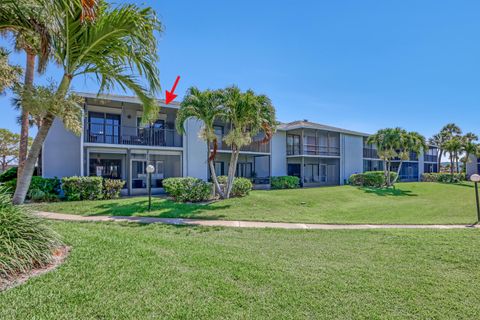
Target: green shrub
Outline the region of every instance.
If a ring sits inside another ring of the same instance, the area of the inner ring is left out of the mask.
[[[384,186],[386,182],[385,180],[385,176],[383,171],[368,171],[363,173],[351,175],[349,179],[349,184],[357,186],[371,187],[378,188]],[[394,181],[397,176],[396,172],[390,172],[390,181]]]
[[[66,199],[71,201],[84,200],[98,200],[103,198],[103,178],[101,177],[92,176],[92,177],[75,176],[73,177],[66,177],[62,178],[62,187]]]
[[[15,275],[27,272],[35,268],[43,267],[52,261],[52,252],[62,245],[58,235],[46,226],[43,221],[33,216],[26,211],[25,207],[12,205],[10,196],[4,189],[0,189],[0,284]]]
[[[210,199],[212,189],[211,184],[204,181],[200,179],[191,177],[185,177],[183,178],[168,178],[163,180],[163,185],[166,192],[168,194],[177,202],[197,202],[204,201]]]
[[[18,171],[17,167],[12,167],[8,169],[1,174],[0,175],[0,182],[7,182],[17,178],[17,171]]]
[[[249,179],[241,177],[235,177],[233,183],[232,189],[231,192],[231,196],[236,197],[242,197],[248,195],[251,190],[252,190],[253,186],[252,182]],[[218,182],[221,184],[226,185],[228,180],[228,176],[218,176]]]
[[[421,181],[424,182],[430,182],[451,183],[456,183],[467,180],[466,179],[466,177],[464,173],[456,173],[452,175],[449,173],[423,173],[421,177]]]
[[[119,198],[121,190],[125,184],[125,181],[117,179],[104,179],[103,182],[103,198],[106,199],[114,199]]]
[[[31,180],[30,186],[27,195],[27,199],[35,201],[52,201],[57,200],[61,190],[60,185],[60,180],[57,178],[45,178],[38,176],[33,176]],[[13,179],[3,184],[3,185],[8,192],[13,193],[15,192],[17,181],[17,179]]]
[[[290,189],[299,188],[300,186],[300,178],[295,176],[279,176],[275,177],[271,177],[271,188],[274,189]]]

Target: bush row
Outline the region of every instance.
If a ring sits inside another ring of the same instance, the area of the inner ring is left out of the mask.
[[[120,192],[126,181],[113,179],[105,179],[101,177],[95,177],[75,176],[73,177],[68,177],[62,178],[62,188],[66,199],[71,201],[84,200],[89,200],[112,199],[120,197]]]
[[[386,182],[385,179],[385,175],[383,171],[370,171],[362,173],[351,175],[349,179],[349,184],[357,186],[372,187],[378,188],[384,186]],[[390,176],[390,181],[394,181],[397,176],[397,174],[391,171]]]
[[[421,177],[421,181],[424,182],[430,182],[451,183],[456,183],[467,180],[466,179],[466,177],[464,173],[460,173],[451,175],[450,173],[423,173]]]
[[[125,183],[123,180],[107,179],[100,177],[66,177],[61,180],[57,178],[45,178],[37,176],[33,176],[31,182],[27,195],[27,199],[38,202],[45,201],[57,201],[62,191],[66,200],[89,200],[110,199],[119,198],[121,190]],[[4,188],[10,193],[14,193],[16,188],[17,179],[15,178],[3,184]]]
[[[181,177],[177,178],[168,178],[162,181],[166,193],[172,197],[176,202],[197,202],[206,201],[210,199],[212,195],[212,184],[197,178],[189,177]],[[231,192],[231,197],[242,197],[248,195],[253,186],[251,181],[245,178],[237,177],[234,180]],[[228,177],[226,176],[219,176],[218,180],[221,185],[226,185]]]
[[[279,176],[275,177],[271,177],[271,188],[274,189],[290,189],[299,188],[300,186],[300,178],[295,176]]]

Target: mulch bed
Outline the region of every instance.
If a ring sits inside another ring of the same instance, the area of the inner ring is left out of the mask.
[[[41,268],[34,269],[26,273],[19,274],[7,279],[0,278],[0,292],[20,285],[32,278],[42,275],[55,269],[63,263],[68,256],[70,251],[70,247],[64,246],[55,250],[53,254],[52,261],[47,265]]]

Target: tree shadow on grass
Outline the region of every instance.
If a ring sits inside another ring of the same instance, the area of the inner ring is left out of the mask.
[[[394,197],[403,196],[411,197],[414,196],[418,196],[418,195],[409,190],[404,190],[392,188],[376,188],[360,187],[362,188],[358,188],[368,194],[374,194],[378,196],[396,196]]]
[[[474,188],[474,184],[472,183],[468,183],[462,182],[460,183],[442,183],[442,184],[455,186],[471,188]]]
[[[230,205],[221,205],[213,203],[205,204],[193,204],[177,203],[171,200],[154,198],[152,202],[151,212],[148,211],[148,199],[140,199],[136,201],[122,202],[99,203],[92,208],[95,213],[88,215],[93,216],[107,215],[110,216],[144,216],[162,218],[186,218],[209,219],[221,219],[226,217],[226,215],[211,215],[213,214],[201,215],[213,211],[229,209]]]

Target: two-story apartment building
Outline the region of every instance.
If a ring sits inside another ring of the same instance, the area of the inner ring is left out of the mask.
[[[180,135],[175,128],[175,121],[179,105],[175,103],[166,104],[159,100],[161,108],[157,120],[152,124],[142,125],[142,105],[136,97],[79,93],[83,98],[84,125],[82,135],[78,137],[66,130],[57,118],[54,123],[43,146],[43,173],[44,177],[83,176],[99,176],[125,180],[126,184],[122,193],[126,195],[146,194],[147,182],[146,166],[151,163],[155,168],[152,178],[153,192],[162,192],[162,180],[169,177],[191,176],[207,180],[210,176],[207,162],[208,146],[199,136],[202,123],[196,119],[188,119],[185,125],[186,134]],[[237,176],[251,178],[257,188],[269,187],[271,176],[293,175],[300,177],[303,186],[343,185],[351,174],[383,168],[374,148],[365,144],[367,134],[315,123],[305,120],[281,124],[269,143],[262,143],[263,136],[257,136],[251,144],[242,148],[237,167]],[[402,181],[418,180],[423,171],[436,171],[436,149],[432,147],[424,156],[418,157],[414,155],[410,161],[404,163],[401,176]],[[219,122],[214,125],[218,140],[218,150],[214,164],[217,175],[227,175],[231,152],[222,139],[228,133],[229,125]]]

